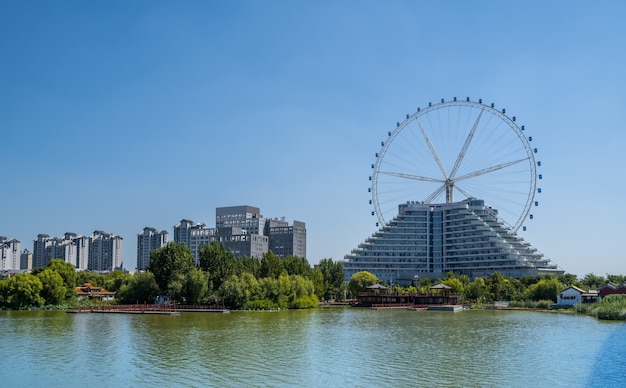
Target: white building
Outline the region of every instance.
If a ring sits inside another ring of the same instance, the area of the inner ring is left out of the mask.
[[[46,234],[39,234],[34,242],[33,257],[33,268],[46,267],[51,259],[59,259],[76,266],[77,264],[77,249],[76,245],[72,240],[64,238],[52,237]]]
[[[0,270],[6,270],[11,271],[20,270],[21,253],[20,252],[20,242],[15,239],[8,240],[5,236],[0,236]]]
[[[78,270],[87,270],[89,261],[89,237],[82,235],[77,235],[73,233],[65,233],[65,239],[73,242],[76,247],[76,263],[75,265]]]
[[[573,305],[581,303],[592,303],[596,302],[599,298],[599,290],[590,290],[586,292],[583,290],[575,286],[571,286],[561,292],[557,297],[557,305]]]
[[[557,297],[557,304],[562,305],[573,305],[577,304],[582,303],[582,296],[585,291],[575,286],[570,286],[561,292]]]
[[[560,274],[564,272],[538,251],[498,220],[496,210],[486,206],[482,200],[471,198],[459,202],[440,204],[427,204],[412,202],[400,205],[398,215],[345,257],[344,268],[346,282],[355,272],[366,271],[389,283],[410,284],[414,276],[434,278],[440,278],[451,271],[457,274],[466,274],[472,278],[489,276],[496,271],[506,276],[519,277],[529,274],[545,273]]]
[[[150,264],[150,253],[152,250],[160,248],[167,244],[168,240],[168,232],[164,230],[158,232],[155,228],[149,227],[145,227],[137,236],[137,270],[144,270],[148,268]]]
[[[123,268],[123,241],[122,237],[109,233],[96,230],[89,238],[89,250],[88,269],[92,271],[111,271]]]

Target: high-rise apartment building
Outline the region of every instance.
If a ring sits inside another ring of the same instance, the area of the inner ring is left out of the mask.
[[[33,257],[33,268],[38,268],[47,266],[51,259],[59,259],[76,266],[77,262],[77,251],[75,243],[71,240],[68,240],[64,238],[52,237],[46,234],[39,234],[34,242]]]
[[[208,245],[212,241],[211,237],[213,232],[212,229],[207,228],[205,224],[201,222],[195,223],[191,220],[187,219],[183,219],[173,227],[174,241],[178,243],[184,243],[191,251],[197,266],[198,262],[198,248],[202,245]]]
[[[547,273],[557,274],[565,272],[503,224],[497,217],[497,211],[485,205],[483,200],[471,198],[459,202],[440,204],[427,204],[412,202],[400,205],[398,215],[345,257],[344,268],[346,282],[355,272],[366,271],[389,283],[410,284],[415,276],[434,278],[440,278],[450,271],[459,274],[467,274],[472,278],[480,276],[489,276],[494,272],[513,277],[519,277],[530,274]]]
[[[0,270],[15,271],[20,269],[20,242],[15,239],[8,240],[5,236],[0,236]]]
[[[25,270],[29,270],[33,268],[32,265],[32,260],[33,256],[31,252],[26,249],[25,249],[21,252],[20,257],[20,269]]]
[[[182,219],[178,224],[174,226],[174,241],[180,243],[184,243],[189,248],[191,243],[192,237],[192,231],[197,230],[201,230],[206,229],[206,225],[200,222],[195,224],[192,220]]]
[[[89,261],[89,237],[82,235],[78,235],[74,233],[69,233],[69,232],[64,235],[65,240],[70,241],[76,246],[76,263],[75,265],[78,270],[87,270]]]
[[[46,257],[46,248],[49,243],[50,236],[46,234],[38,234],[37,238],[33,242],[33,268],[38,268],[47,266],[47,265],[50,260],[51,259]]]
[[[88,269],[92,271],[111,271],[123,268],[123,238],[114,234],[96,230],[89,238],[89,250]]]
[[[152,250],[160,248],[168,243],[168,232],[164,230],[158,232],[155,228],[149,227],[145,227],[137,236],[137,270],[144,270],[148,268],[150,264],[150,253]]]

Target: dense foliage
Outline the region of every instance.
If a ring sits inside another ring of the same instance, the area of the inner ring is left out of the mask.
[[[367,271],[361,271],[354,274],[349,281],[348,286],[349,291],[354,295],[358,294],[358,292],[362,292],[367,290],[367,287],[378,283],[379,281],[377,277],[373,274]]]
[[[550,304],[556,302],[558,294],[566,288],[572,285],[585,289],[595,289],[588,284],[596,284],[600,282],[602,286],[610,279],[614,281],[624,279],[622,275],[609,275],[605,278],[591,274],[586,274],[580,281],[573,274],[565,274],[557,276],[545,275],[532,275],[524,276],[519,279],[506,277],[496,271],[488,277],[478,277],[472,280],[466,275],[457,275],[450,272],[442,279],[433,280],[426,278],[420,279],[418,283],[408,287],[394,286],[392,291],[400,293],[428,293],[432,285],[436,283],[442,283],[450,287],[452,292],[460,294],[462,301],[477,303],[492,303],[496,301],[513,301],[512,305],[520,307],[548,308]],[[374,275],[365,271],[353,274],[348,287],[353,295],[364,290],[366,286],[381,282]]]
[[[149,270],[133,274],[115,271],[103,275],[87,271],[77,272],[72,265],[61,260],[53,260],[45,267],[0,280],[0,308],[19,309],[76,303],[75,287],[87,282],[117,293],[114,303],[153,303],[157,295],[168,294],[176,303],[195,304],[217,304],[239,309],[307,308],[317,306],[319,300],[338,300],[355,294],[380,281],[372,274],[365,271],[357,273],[346,284],[342,263],[325,258],[313,269],[304,258],[292,256],[281,258],[271,252],[265,253],[262,258],[236,257],[222,245],[214,242],[199,249],[199,263],[196,267],[190,250],[183,244],[172,242],[152,252]],[[402,293],[429,292],[432,285],[440,282],[451,287],[452,291],[460,294],[463,301],[478,303],[492,303],[496,301],[511,301],[513,306],[544,307],[555,301],[559,292],[571,285],[591,290],[609,282],[618,283],[626,281],[626,276],[618,275],[599,276],[587,273],[581,280],[571,274],[556,276],[525,276],[519,279],[506,277],[496,272],[488,277],[479,277],[472,280],[466,275],[447,274],[443,279],[422,279],[407,287],[394,286],[392,291]],[[582,306],[578,309],[593,309],[591,316],[623,316],[620,299],[611,297],[604,300],[604,304]]]

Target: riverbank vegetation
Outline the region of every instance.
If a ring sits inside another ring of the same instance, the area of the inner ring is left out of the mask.
[[[391,286],[391,292],[405,294],[430,292],[430,288],[433,284],[441,283],[450,287],[452,292],[460,295],[460,301],[473,304],[479,308],[491,305],[498,301],[507,301],[510,308],[548,309],[555,303],[560,292],[570,286],[575,286],[585,290],[595,289],[609,282],[616,284],[626,281],[626,275],[609,275],[605,277],[589,274],[580,279],[570,273],[557,276],[549,275],[538,275],[524,276],[519,279],[506,277],[496,272],[489,277],[478,277],[472,280],[466,275],[456,275],[450,271],[443,279],[433,280],[426,278],[407,287],[402,287],[398,285]],[[606,320],[626,320],[626,295],[609,295],[594,303],[584,303],[571,306],[574,312],[587,315]],[[377,279],[373,274],[364,271],[355,274],[349,282],[349,290],[354,296],[358,292],[365,291],[367,286],[379,283],[386,284]]]
[[[559,276],[543,275],[534,275],[524,276],[519,279],[507,277],[497,272],[488,277],[477,277],[472,280],[466,275],[456,275],[450,271],[443,279],[434,279],[424,278],[406,288],[396,284],[392,286],[392,291],[405,294],[416,293],[429,293],[432,285],[441,283],[451,287],[450,291],[460,295],[460,300],[465,302],[483,304],[488,304],[498,301],[512,301],[519,304],[542,301],[549,301],[556,302],[557,295],[566,287],[580,284],[576,276],[569,274]],[[349,283],[349,289],[354,294],[365,289],[369,285],[381,282],[369,272],[355,274]]]
[[[574,305],[574,311],[578,313],[595,317],[599,319],[610,320],[626,320],[626,294],[616,294],[612,295],[607,295],[599,301],[595,303],[588,303]]]
[[[551,275],[529,275],[518,278],[511,278],[495,272],[488,277],[477,277],[472,280],[466,275],[459,275],[449,272],[444,278],[438,279],[424,278],[406,288],[396,284],[391,287],[391,292],[404,294],[419,293],[429,293],[432,285],[441,283],[451,287],[451,292],[460,294],[460,301],[484,305],[492,304],[497,301],[509,301],[511,307],[536,308],[549,308],[551,303],[555,303],[560,292],[570,286],[576,286],[585,290],[595,289],[609,282],[618,283],[626,280],[626,276],[620,275],[609,275],[605,277],[589,274],[580,279],[570,273],[557,276]],[[367,286],[380,283],[390,286],[379,280],[373,274],[364,271],[354,274],[349,283],[348,288],[354,296],[358,292],[365,291]]]
[[[209,304],[229,307],[235,309],[293,309],[317,307],[320,300],[336,299],[345,293],[342,264],[326,258],[315,268],[311,268],[306,259],[293,256],[281,258],[271,252],[264,253],[261,259],[243,257],[237,258],[221,244],[213,243],[200,248],[198,266],[194,265],[193,253],[183,244],[171,242],[161,248],[151,251],[150,269],[133,274],[117,271],[102,274],[86,271],[77,272],[72,265],[61,260],[51,260],[47,267],[34,270],[30,273],[25,272],[0,281],[0,308],[22,309],[29,308],[53,308],[57,306],[79,305],[99,302],[93,301],[77,301],[75,287],[87,283],[116,292],[115,304],[153,303],[158,295],[166,294],[178,304]]]
[[[85,271],[77,272],[72,265],[61,260],[53,260],[45,267],[0,280],[0,308],[22,309],[27,308],[53,308],[99,302],[77,300],[75,288],[87,282],[116,293],[115,304],[153,303],[158,295],[168,294],[178,304],[212,304],[237,309],[260,309],[307,308],[316,307],[320,300],[337,300],[355,296],[368,286],[381,282],[372,274],[364,271],[356,274],[345,284],[342,263],[325,258],[313,269],[305,259],[293,256],[281,258],[271,252],[264,253],[262,258],[236,257],[221,244],[214,243],[199,248],[199,265],[195,265],[191,251],[183,244],[171,242],[151,252],[150,269],[133,274],[117,271],[101,274]],[[407,287],[392,285],[392,291],[406,294],[430,292],[430,287],[440,282],[450,287],[452,292],[459,294],[461,301],[482,305],[492,304],[496,301],[509,301],[511,307],[546,308],[562,290],[572,285],[585,289],[596,289],[607,282],[618,283],[626,281],[626,275],[599,276],[590,273],[579,279],[572,273],[556,276],[544,275],[523,276],[519,279],[506,277],[496,272],[490,276],[471,279],[467,276],[449,273],[442,279],[422,279]],[[610,298],[603,304],[595,304],[576,307],[580,312],[599,317],[623,315],[621,301]]]

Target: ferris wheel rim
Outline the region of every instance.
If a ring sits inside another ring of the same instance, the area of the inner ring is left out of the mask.
[[[469,107],[473,109],[480,109],[479,117],[474,125],[475,128],[484,111],[492,115],[508,126],[516,135],[523,147],[526,157],[514,163],[528,162],[529,182],[528,195],[516,221],[511,224],[500,218],[514,233],[521,227],[530,212],[537,189],[537,171],[534,153],[538,151],[532,148],[524,132],[524,125],[521,129],[516,123],[515,117],[511,118],[506,113],[505,109],[499,110],[495,108],[495,104],[484,104],[481,99],[477,102],[469,99],[461,100],[454,99],[446,102],[443,98],[439,103],[429,103],[428,107],[420,108],[412,114],[407,114],[403,121],[396,124],[396,128],[389,132],[386,140],[382,142],[380,151],[376,156],[376,162],[372,166],[371,186],[372,202],[374,206],[374,213],[378,218],[379,223],[384,226],[390,220],[386,220],[379,202],[378,183],[381,165],[389,148],[398,135],[411,123],[416,122],[421,126],[418,119],[436,110],[454,106]],[[449,190],[445,186],[447,181],[450,186],[450,190],[454,193],[453,179],[448,178],[440,161],[436,160],[443,175],[443,179],[436,179],[431,177],[413,176],[413,178],[418,180],[438,182],[443,186],[438,190]],[[457,164],[462,160],[460,153],[453,169],[454,174],[458,168]],[[435,191],[433,195],[433,200],[442,193]],[[469,197],[459,186],[456,190]],[[437,159],[437,154],[433,152],[433,157]],[[469,133],[466,143],[470,140]],[[426,143],[429,139],[425,134]]]

